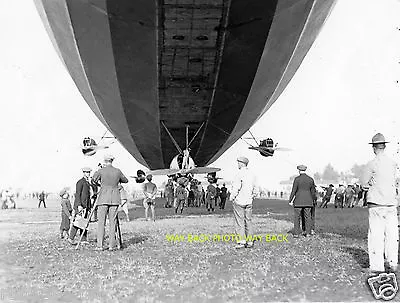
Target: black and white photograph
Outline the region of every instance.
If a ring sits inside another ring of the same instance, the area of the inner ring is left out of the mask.
[[[400,301],[399,289],[400,119],[400,0],[17,0],[0,2],[1,45],[0,50],[1,111],[0,130],[0,302],[152,302],[351,302]]]

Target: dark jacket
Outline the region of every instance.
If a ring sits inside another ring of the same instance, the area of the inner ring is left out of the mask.
[[[119,191],[118,186],[119,183],[127,183],[128,179],[124,176],[120,169],[116,168],[111,165],[109,165],[102,168],[95,173],[93,177],[93,182],[97,184],[100,183],[100,189],[97,200],[97,205],[119,205],[121,200]]]
[[[316,199],[316,193],[315,184],[313,178],[312,178],[306,174],[301,174],[295,178],[289,200],[290,203],[294,197],[294,207],[312,207],[314,202]]]
[[[76,213],[78,210],[78,206],[82,206],[84,208],[90,208],[91,204],[90,201],[90,185],[88,181],[83,177],[76,183],[76,190],[75,194],[74,209]]]
[[[227,196],[227,189],[224,185],[223,187],[221,187],[220,197],[222,198],[226,198]]]
[[[326,191],[325,197],[326,196],[327,197],[331,197],[333,192],[333,187],[329,186]]]

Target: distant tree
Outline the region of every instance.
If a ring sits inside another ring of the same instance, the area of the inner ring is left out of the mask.
[[[319,172],[316,172],[314,175],[314,180],[317,181],[321,180],[322,176],[321,175]]]
[[[330,163],[325,167],[325,168],[322,174],[322,178],[325,180],[337,180],[339,176],[339,174],[333,167]]]
[[[290,177],[289,180],[292,181],[299,175],[294,175]]]
[[[354,178],[358,178],[360,180],[362,176],[365,169],[366,164],[358,165],[359,164],[354,164],[351,170],[352,174],[353,172]]]

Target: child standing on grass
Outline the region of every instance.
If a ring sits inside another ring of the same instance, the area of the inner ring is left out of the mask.
[[[69,199],[69,195],[67,191],[64,189],[60,192],[61,202],[61,208],[62,208],[61,212],[61,216],[60,235],[61,239],[66,238],[68,238],[68,235],[70,227],[70,221],[72,218],[72,207]]]

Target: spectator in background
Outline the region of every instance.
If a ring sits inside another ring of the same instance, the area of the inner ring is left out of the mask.
[[[216,184],[216,195],[215,208],[219,207],[220,209],[221,200],[220,195],[221,189],[220,189],[218,184]]]
[[[359,202],[362,197],[362,190],[359,184],[355,184],[354,190],[355,192],[354,196],[354,200],[353,207],[358,205]],[[361,196],[360,194],[361,191]]]
[[[344,199],[345,189],[343,185],[341,184],[338,185],[340,186],[336,189],[335,194],[335,201],[334,204],[336,209],[338,207],[343,208],[344,206]]]
[[[180,213],[182,213],[185,205],[188,198],[188,193],[186,189],[187,184],[188,180],[186,178],[182,177],[177,180],[178,184],[175,191],[176,204],[175,207],[175,213],[177,213],[180,207]]]
[[[348,184],[347,188],[345,190],[345,203],[348,208],[354,207],[354,198],[355,192],[352,186],[353,185]]]
[[[321,203],[320,207],[325,208],[327,208],[327,206],[331,199],[334,187],[333,184],[330,184],[326,190],[325,194],[323,198],[322,205]]]
[[[216,188],[214,185],[214,181],[212,179],[208,179],[209,185],[207,186],[206,195],[205,193],[206,207],[209,212],[212,211],[214,211],[214,206],[216,205],[216,201],[217,197],[216,198],[217,193]]]
[[[39,209],[42,202],[44,206],[44,208],[46,208],[46,204],[45,201],[46,195],[44,191],[42,191],[38,196],[39,202],[38,207]]]
[[[226,187],[224,182],[222,188],[221,186],[220,196],[221,200],[220,209],[224,209],[225,207],[225,205],[228,194],[227,188]]]
[[[313,219],[310,211],[315,207],[316,196],[316,192],[314,180],[309,176],[305,172],[307,168],[305,165],[296,166],[300,174],[294,180],[291,193],[289,199],[290,204],[294,198],[293,204],[294,208],[294,229],[293,234],[295,238],[298,238],[302,231],[300,227],[302,220],[304,220],[305,226],[305,237],[311,235],[311,230],[315,227],[313,221],[315,221],[315,214]]]
[[[165,187],[165,190],[164,194],[166,201],[165,207],[167,208],[171,208],[173,204],[174,198],[174,186],[172,178],[169,178]]]
[[[145,209],[145,219],[149,221],[148,214],[148,210],[150,207],[153,222],[155,222],[155,199],[157,192],[157,186],[152,181],[152,175],[150,174],[146,176],[146,178],[148,182],[143,184],[143,190],[144,196],[143,205]]]

